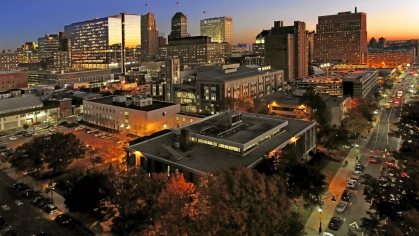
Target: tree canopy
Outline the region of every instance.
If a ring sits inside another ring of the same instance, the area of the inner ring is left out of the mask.
[[[51,169],[55,172],[64,170],[73,160],[84,156],[86,149],[82,141],[77,138],[74,134],[70,133],[66,134],[62,133],[56,133],[49,136],[43,136],[35,137],[29,142],[22,145],[17,148],[11,160],[12,166],[17,168],[18,171],[22,171],[26,170],[35,169],[41,170],[46,168]]]

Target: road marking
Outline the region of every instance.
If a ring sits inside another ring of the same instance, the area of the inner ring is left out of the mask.
[[[16,200],[15,202],[18,206],[23,205],[23,202],[19,201],[21,200]]]
[[[6,211],[10,210],[10,207],[6,204],[0,207],[4,208],[2,209]]]
[[[343,218],[343,221],[346,221],[346,218]]]
[[[349,205],[352,205],[352,202],[349,202]]]
[[[359,229],[358,225],[357,225],[356,221],[348,225],[351,227],[355,227],[353,228]]]

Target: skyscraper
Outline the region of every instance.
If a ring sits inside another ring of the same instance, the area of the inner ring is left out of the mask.
[[[305,22],[298,21],[294,21],[294,25],[290,26],[283,26],[283,21],[275,21],[274,26],[266,36],[265,34],[265,50],[266,64],[271,66],[276,69],[280,70],[284,70],[284,81],[291,81],[297,78],[308,76],[308,43],[306,31]]]
[[[71,41],[71,58],[73,68],[78,69],[99,69],[122,68],[121,63],[135,62],[139,61],[138,55],[139,47],[141,43],[141,15],[122,13],[117,15],[80,22],[65,26],[65,31],[66,35]],[[123,46],[124,51],[120,50]],[[123,54],[125,58],[121,59]]]
[[[141,16],[141,55],[142,61],[147,61],[154,60],[157,56],[157,47],[159,46],[159,42],[158,31],[156,25],[155,19],[153,13],[150,12],[146,14]]]
[[[191,34],[187,33],[187,19],[185,15],[181,12],[177,12],[172,18],[171,23],[171,33],[169,36],[169,41],[173,39],[188,37],[190,37],[190,35]]]
[[[316,26],[316,33],[314,37],[314,60],[317,62],[331,62],[340,61],[347,64],[367,64],[367,46],[366,13],[358,12],[355,7],[355,13],[347,12],[341,12],[336,15],[320,16],[318,18],[318,23]]]
[[[215,17],[217,18],[213,18],[205,19],[200,21],[200,28],[201,36],[206,36],[211,37],[211,41],[220,43],[225,42],[229,43],[231,46],[233,43],[233,22],[232,18],[226,17]]]
[[[60,42],[58,34],[46,34],[44,37],[38,38],[38,52],[39,58],[43,59],[52,58],[53,56],[53,52],[59,49],[59,42]]]

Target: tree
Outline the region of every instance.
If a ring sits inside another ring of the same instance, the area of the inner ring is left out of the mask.
[[[191,216],[195,222],[195,231],[191,235],[303,235],[304,225],[300,222],[298,217],[292,217],[290,200],[286,197],[286,190],[284,186],[273,177],[266,176],[244,167],[235,167],[237,168],[217,170],[212,173],[205,176],[198,189],[196,209]]]
[[[62,133],[56,133],[49,136],[34,137],[31,141],[20,146],[16,150],[16,152],[12,159],[12,166],[16,167],[19,170],[37,169],[40,170],[46,168],[52,169],[54,173],[65,169],[73,160],[84,156],[86,149],[85,145],[74,134],[70,133],[66,134]]]
[[[342,120],[342,124],[346,130],[347,129],[349,131],[358,133],[362,133],[366,132],[373,127],[371,123],[357,110],[356,109],[352,109],[347,113],[347,117],[346,117]]]
[[[71,183],[72,185],[68,191],[64,196],[66,200],[65,201],[66,206],[72,211],[86,213],[90,212],[91,213],[101,212],[102,204],[102,200],[106,198],[109,194],[111,186],[109,183],[109,175],[108,171],[95,171],[95,170],[85,175],[80,176],[76,179],[72,179]]]
[[[286,186],[286,193],[289,198],[294,200],[298,199],[302,197],[304,201],[304,205],[306,208],[310,208],[314,206],[319,205],[322,194],[326,191],[327,183],[323,180],[325,180],[325,176],[316,169],[308,165],[309,164],[299,162],[297,157],[298,155],[294,148],[287,151],[279,151],[279,163],[276,169],[275,173]]]
[[[105,163],[108,162],[112,162],[116,161],[123,162],[123,160],[126,154],[121,144],[111,143],[110,144],[106,144],[100,147],[98,151],[99,155],[103,160]]]
[[[24,123],[22,127],[26,130],[31,126],[27,123],[25,123],[25,125]]]
[[[125,169],[120,166],[114,166],[110,175],[110,186],[112,186],[106,205],[113,208],[114,217],[112,220],[113,223],[111,229],[114,234],[119,235],[131,235],[136,233],[139,234],[154,224],[154,220],[153,216],[165,213],[159,212],[153,212],[153,207],[157,202],[158,197],[168,180],[167,175],[154,173],[150,175],[141,168],[134,167],[129,169]],[[165,210],[170,211],[170,209]]]
[[[311,111],[311,119],[316,121],[321,125],[326,125],[328,116],[327,118],[326,112],[327,106],[326,104],[321,97],[317,94],[315,89],[313,87],[309,87],[303,95],[299,100],[299,103],[309,107]]]

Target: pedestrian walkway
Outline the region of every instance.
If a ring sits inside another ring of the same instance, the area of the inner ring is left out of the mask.
[[[346,188],[347,182],[355,168],[355,166],[358,162],[358,156],[366,151],[365,147],[368,142],[360,142],[358,146],[351,149],[347,155],[344,159],[344,161],[348,161],[348,166],[339,168],[334,177],[329,185],[328,191],[322,196],[323,202],[322,211],[320,215],[317,207],[312,213],[307,221],[305,225],[305,230],[308,236],[320,235],[320,231],[324,232],[327,228],[328,223],[330,218],[332,218],[335,212],[335,208],[341,196],[340,195]],[[367,141],[369,140],[373,132],[370,132],[366,135]],[[373,123],[373,129],[375,129],[375,126],[379,123],[379,119]],[[377,117],[381,117],[382,110],[379,110],[377,116]],[[332,197],[336,200],[335,202],[331,201]],[[355,142],[353,146],[357,146]],[[380,100],[380,105],[382,102]]]

